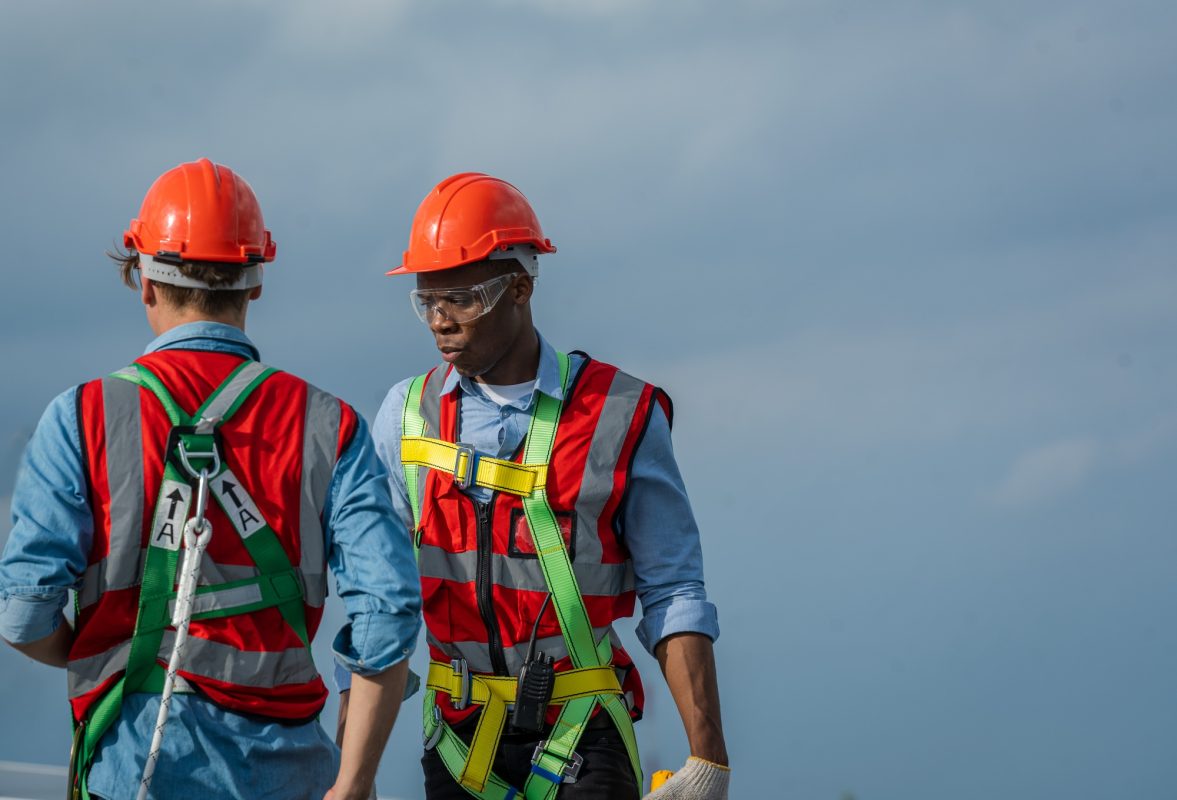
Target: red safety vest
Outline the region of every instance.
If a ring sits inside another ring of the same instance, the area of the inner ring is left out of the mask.
[[[172,425],[159,401],[149,390],[109,376],[83,385],[78,394],[78,415],[95,533],[78,599],[76,634],[69,655],[69,691],[74,717],[79,721],[125,670],[138,608],[144,558],[164,469],[164,455]],[[307,635],[313,637],[320,621],[327,588],[322,517],[334,465],[356,431],[356,414],[347,404],[288,373],[275,373],[255,390],[219,430],[222,454],[256,509],[273,530],[302,584]],[[286,720],[312,719],[322,708],[328,693],[303,642],[274,606],[218,618],[193,619],[179,675],[208,698],[230,710]],[[225,510],[211,502],[206,513],[215,530],[202,562],[201,585],[227,585],[197,602],[208,613],[249,603],[247,582],[259,574]],[[185,412],[191,414],[243,359],[231,353],[166,349],[136,361],[156,375]],[[166,667],[174,638],[167,630],[156,661]]]
[[[431,659],[444,662],[461,657],[471,673],[517,675],[523,663],[535,621],[548,591],[530,535],[520,496],[496,491],[488,504],[478,503],[459,489],[452,476],[430,468],[419,482],[421,515],[418,560]],[[565,398],[547,474],[547,498],[564,533],[571,561],[597,642],[608,635],[613,641],[613,661],[632,717],[640,718],[644,698],[639,674],[610,626],[616,619],[633,615],[635,600],[633,568],[620,525],[619,511],[629,482],[633,454],[644,433],[655,401],[670,415],[669,399],[662,391],[607,364],[586,359]],[[420,411],[428,435],[448,442],[457,442],[460,389],[441,395],[448,369],[441,367],[430,372],[422,392]],[[550,604],[538,626],[536,649],[556,658],[557,672],[572,668],[555,613]],[[472,714],[477,708],[453,709],[449,696],[439,691],[437,706],[451,725]],[[553,723],[559,709],[550,707],[547,722]]]

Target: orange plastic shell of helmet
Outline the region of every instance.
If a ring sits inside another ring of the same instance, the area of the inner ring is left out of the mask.
[[[254,192],[248,183],[229,168],[204,159],[182,164],[162,174],[152,185],[145,196],[138,215],[124,234],[124,246],[162,260],[243,263],[269,262],[275,258],[276,245],[264,224],[262,213]]]
[[[506,181],[481,173],[468,172],[456,174],[440,182],[424,199],[416,212],[410,233],[408,250],[404,251],[402,264],[385,274],[390,275],[444,270],[485,259],[492,251],[520,244],[531,244],[541,253],[552,253],[557,250],[544,235],[534,210],[521,192]]]

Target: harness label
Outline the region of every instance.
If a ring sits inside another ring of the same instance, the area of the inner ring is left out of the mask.
[[[160,499],[155,510],[152,527],[150,546],[159,547],[175,552],[181,547],[185,522],[188,518],[192,491],[188,484],[172,480],[164,479]]]
[[[247,539],[267,524],[253,501],[230,470],[226,470],[212,482],[212,490],[216,495],[226,513],[243,539]]]

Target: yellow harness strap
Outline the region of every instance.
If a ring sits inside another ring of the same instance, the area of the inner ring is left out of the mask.
[[[507,717],[507,705],[514,702],[517,685],[517,678],[488,675],[464,674],[446,663],[431,661],[427,678],[427,688],[447,693],[458,702],[467,697],[470,703],[484,706],[479,721],[470,743],[468,757],[459,780],[463,785],[477,792],[483,791],[489,775]],[[621,688],[615,671],[610,665],[564,671],[556,674],[551,704],[563,704],[575,699],[605,694],[621,694]]]
[[[460,487],[473,485],[525,497],[546,486],[547,464],[533,465],[522,465],[515,462],[482,455],[476,457],[473,448],[464,444],[417,436],[401,438],[401,461],[406,465],[425,467],[452,475]],[[476,465],[471,476],[471,464]]]

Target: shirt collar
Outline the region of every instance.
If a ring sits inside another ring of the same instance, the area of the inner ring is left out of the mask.
[[[563,400],[563,387],[561,383],[559,363],[556,351],[537,330],[540,352],[535,387],[532,396],[536,390],[558,400]],[[442,395],[449,394],[459,385],[464,392],[472,393],[478,392],[476,381],[459,375],[458,370],[450,370],[442,387]]]
[[[254,360],[260,360],[260,354],[257,348],[241,329],[231,325],[208,321],[199,321],[180,325],[165,332],[152,341],[145,350],[145,355],[163,350],[174,349],[205,350],[236,353]]]

